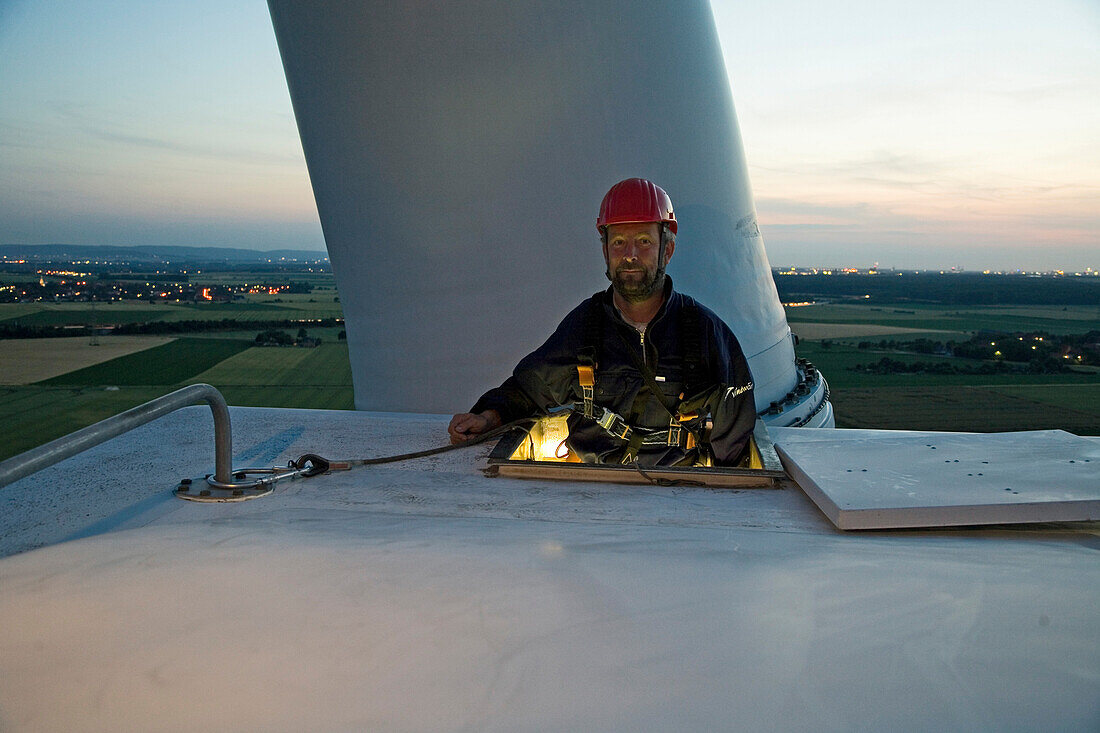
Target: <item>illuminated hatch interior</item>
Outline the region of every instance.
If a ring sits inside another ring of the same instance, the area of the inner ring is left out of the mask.
[[[541,478],[639,483],[678,483],[720,487],[774,487],[777,479],[786,475],[763,422],[758,419],[751,437],[746,465],[735,467],[714,466],[708,461],[692,466],[639,468],[634,465],[585,464],[570,449],[567,442],[569,436],[568,413],[541,417],[527,432],[514,431],[503,436],[489,456],[487,474],[527,478]]]

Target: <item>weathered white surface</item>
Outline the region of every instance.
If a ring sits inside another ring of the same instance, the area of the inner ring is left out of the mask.
[[[549,520],[622,521],[654,524],[671,521],[693,524],[828,528],[828,524],[797,489],[778,492],[781,496],[766,500],[752,495],[756,491],[726,492],[693,489],[584,484],[486,478],[481,472],[492,446],[487,444],[417,460],[332,474],[320,479],[295,481],[278,488],[279,502],[312,502],[314,488],[326,488],[325,502],[349,502],[358,507],[390,513]],[[189,407],[0,490],[0,556],[79,536],[141,525],[165,515],[207,518],[211,515],[169,495],[181,477],[199,478],[213,471],[213,421],[206,407]],[[235,467],[283,465],[309,451],[333,459],[390,455],[445,444],[448,416],[231,407]],[[275,496],[245,503],[239,511],[263,509]],[[737,496],[738,504],[732,508],[724,497]]]
[[[1100,520],[1100,444],[1059,430],[990,434],[881,431],[824,431],[820,434],[773,429],[773,438],[788,471],[821,509],[842,530],[1084,520]]]
[[[1026,530],[841,533],[797,489],[728,491],[487,479],[478,472],[489,447],[288,483],[266,498],[239,504],[198,505],[169,496],[178,477],[205,474],[213,458],[208,412],[199,406],[171,416],[2,491],[5,542],[48,541],[55,516],[69,517],[64,531],[94,535],[0,560],[0,729],[7,730],[944,730],[1084,730],[1100,725],[1100,542],[1095,524]],[[311,450],[333,458],[416,450],[442,440],[446,417],[237,408],[233,410],[238,465],[272,464]]]

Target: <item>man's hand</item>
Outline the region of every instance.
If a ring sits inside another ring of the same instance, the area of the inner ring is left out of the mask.
[[[448,428],[451,444],[457,444],[463,443],[475,436],[489,431],[502,425],[502,418],[496,410],[487,410],[479,414],[465,413],[455,415],[450,422]]]

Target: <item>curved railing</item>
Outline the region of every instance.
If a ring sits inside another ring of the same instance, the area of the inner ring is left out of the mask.
[[[217,389],[207,384],[194,384],[155,399],[13,457],[0,463],[0,488],[5,486],[51,465],[143,425],[183,407],[206,402],[213,412],[215,435],[215,479],[223,484],[231,481],[232,438],[229,411],[225,399]]]

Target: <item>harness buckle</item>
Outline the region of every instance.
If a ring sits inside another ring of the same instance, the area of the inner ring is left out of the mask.
[[[615,420],[618,416],[613,412],[604,408],[600,417],[595,421],[605,430],[610,431]]]
[[[601,407],[601,412],[598,418],[595,419],[596,423],[609,434],[620,439],[628,440],[634,431],[631,427],[622,417],[608,409]]]
[[[591,419],[594,414],[594,398],[595,370],[593,366],[589,365],[577,365],[578,378],[582,391],[583,402],[584,408],[583,412],[585,417]]]

